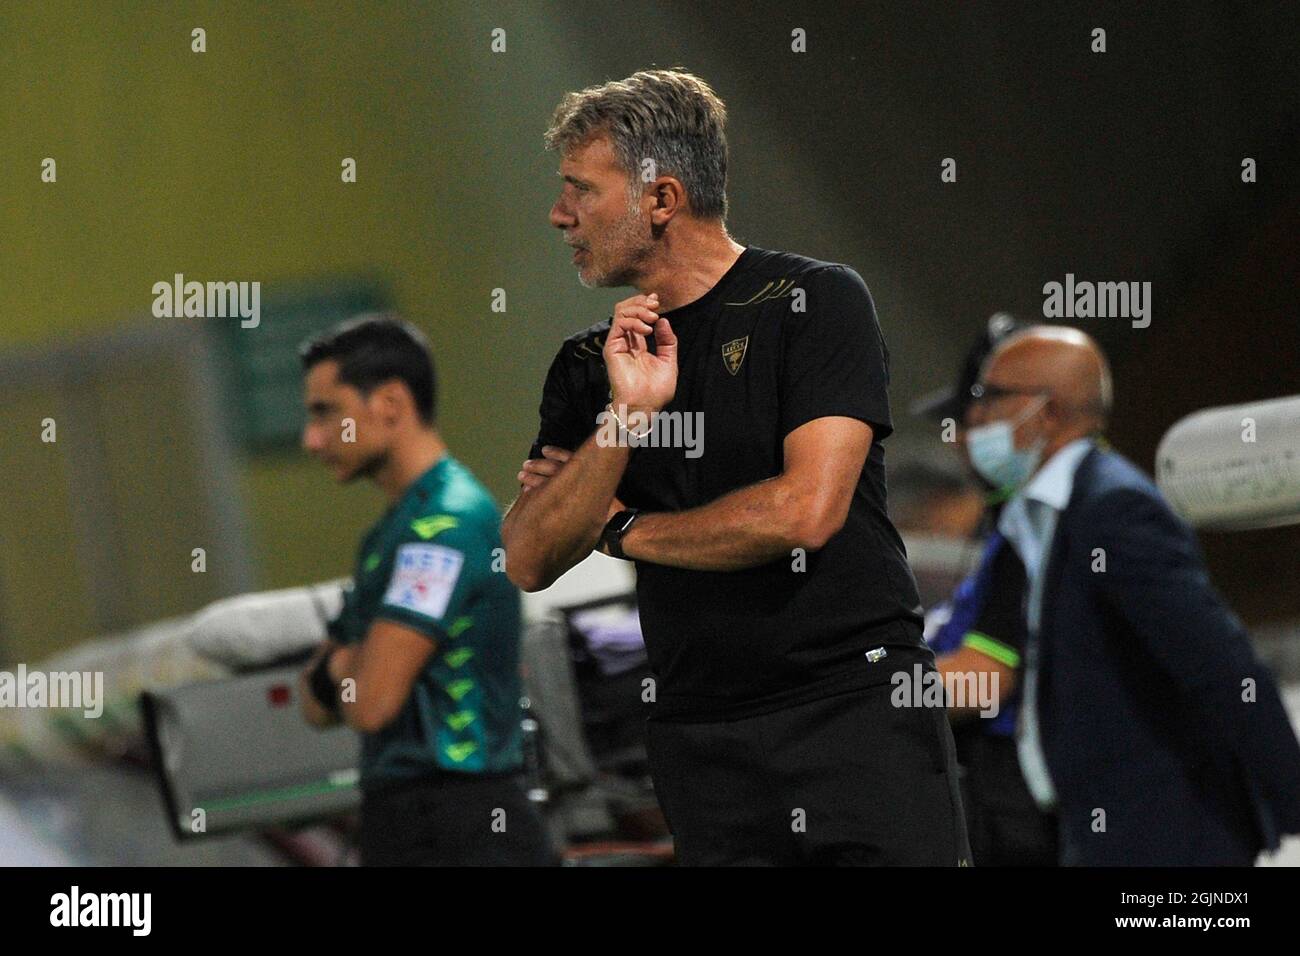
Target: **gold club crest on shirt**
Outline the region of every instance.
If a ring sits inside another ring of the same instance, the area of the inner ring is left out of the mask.
[[[722,355],[726,369],[733,376],[737,374],[745,356],[748,342],[748,336],[730,341],[722,346]]]

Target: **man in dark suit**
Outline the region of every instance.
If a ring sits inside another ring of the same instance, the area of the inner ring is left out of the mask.
[[[1300,749],[1272,677],[1256,655],[1242,626],[1209,583],[1192,531],[1174,515],[1151,481],[1130,462],[1097,442],[1112,401],[1109,369],[1094,341],[1074,328],[1039,326],[1008,338],[991,354],[975,387],[966,444],[975,469],[1010,494],[998,526],[1026,567],[1028,640],[1017,748],[1025,778],[1038,804],[1058,812],[1063,865],[1251,865],[1261,850],[1277,848],[1281,834],[1300,832]]]

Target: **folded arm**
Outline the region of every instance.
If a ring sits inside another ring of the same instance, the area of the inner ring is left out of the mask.
[[[547,481],[535,486],[525,485],[503,519],[501,534],[506,553],[506,574],[517,587],[530,592],[546,588],[565,572],[588,556],[596,545],[602,530],[612,512],[622,507],[614,497],[627,465],[629,448],[614,445],[602,446],[594,432]]]
[[[663,512],[640,515],[621,543],[628,558],[693,570],[726,571],[753,567],[792,555],[793,550],[817,551],[843,527],[872,441],[872,427],[854,418],[830,416],[811,421],[793,430],[784,440],[784,468],[780,475],[729,493],[706,505],[679,512]]]
[[[406,704],[418,675],[437,646],[433,639],[409,626],[392,621],[380,619],[371,624],[364,640],[358,644],[342,646],[332,653],[328,665],[330,677],[340,689],[342,719],[353,729],[368,733],[376,732],[393,721]]]

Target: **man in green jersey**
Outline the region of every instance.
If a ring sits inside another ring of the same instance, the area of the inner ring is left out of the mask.
[[[361,856],[363,865],[522,865],[551,863],[554,858],[543,824],[521,787],[520,598],[500,566],[499,510],[473,474],[450,455],[435,425],[435,371],[423,336],[412,326],[392,316],[374,315],[349,321],[301,346],[307,416],[302,445],[342,482],[367,477],[383,491],[390,507],[362,540],[350,589],[323,645],[301,675],[299,693],[305,718],[316,727],[344,722],[361,733]]]

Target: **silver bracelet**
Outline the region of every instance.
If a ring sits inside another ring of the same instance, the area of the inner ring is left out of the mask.
[[[612,402],[607,404],[606,409],[617,424],[620,429],[626,432],[630,435],[639,439],[647,436],[653,432],[654,425],[652,422],[645,433],[637,433],[631,430],[619,417],[613,408]]]

